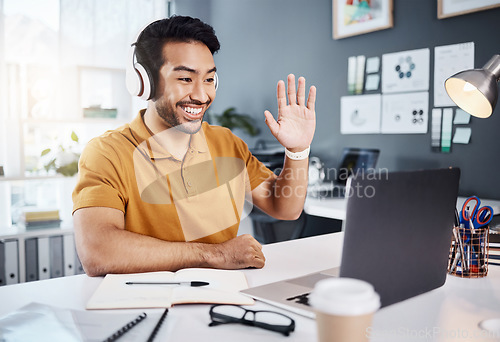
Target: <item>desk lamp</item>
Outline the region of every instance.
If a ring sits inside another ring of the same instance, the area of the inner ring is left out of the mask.
[[[480,69],[475,69],[462,71],[448,78],[445,82],[445,87],[448,94],[453,101],[461,108],[472,115],[481,118],[488,118],[492,113],[498,100],[498,88],[497,83],[500,78],[500,55],[496,54]]]

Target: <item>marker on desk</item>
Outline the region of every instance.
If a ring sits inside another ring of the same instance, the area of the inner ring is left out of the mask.
[[[134,282],[130,281],[132,282],[127,282],[124,284],[129,285],[187,285],[193,287],[199,287],[209,285],[209,283],[204,281],[190,281],[170,282],[145,282],[137,281],[139,282]]]

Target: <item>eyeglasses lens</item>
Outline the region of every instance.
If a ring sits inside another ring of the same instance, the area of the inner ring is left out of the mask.
[[[242,319],[247,311],[243,308],[238,306],[230,305],[217,305],[219,306],[214,306],[212,309],[212,313],[218,317],[223,318],[225,317],[232,318]]]
[[[262,311],[260,311],[255,313],[255,321],[262,323],[265,323],[271,325],[283,326],[287,326],[291,324],[291,319],[278,313],[272,312]]]

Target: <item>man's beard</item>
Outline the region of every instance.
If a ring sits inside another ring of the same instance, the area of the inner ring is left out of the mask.
[[[203,116],[201,119],[185,122],[187,123],[181,123],[176,113],[175,108],[167,104],[157,102],[155,103],[155,107],[158,114],[164,121],[167,125],[180,131],[187,134],[194,134],[198,132],[201,128],[201,124],[203,120]],[[202,103],[197,101],[193,101],[191,102],[181,102],[177,103],[176,107],[184,105],[191,104],[202,105]]]

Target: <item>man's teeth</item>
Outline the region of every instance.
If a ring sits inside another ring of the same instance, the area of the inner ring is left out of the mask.
[[[199,114],[202,110],[202,108],[185,107],[183,109],[187,112],[192,114],[195,115]]]

